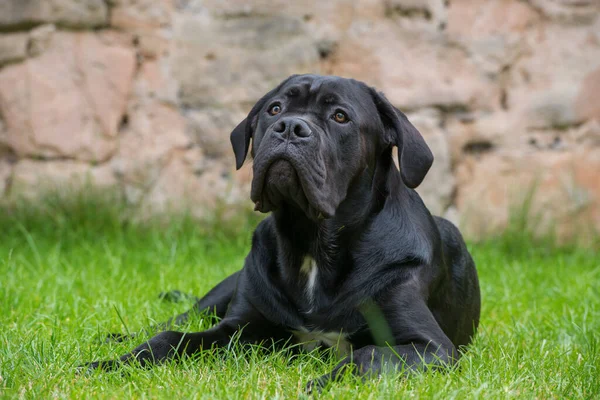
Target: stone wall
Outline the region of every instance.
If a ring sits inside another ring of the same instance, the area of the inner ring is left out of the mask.
[[[39,194],[48,186],[89,182],[106,187],[117,187],[145,215],[168,209],[190,207],[198,216],[206,216],[217,205],[247,201],[250,165],[235,173],[228,134],[248,111],[256,99],[290,74],[309,72],[355,77],[377,87],[416,124],[435,153],[436,162],[420,191],[431,210],[460,222],[468,236],[479,237],[505,227],[511,211],[528,200],[538,230],[556,223],[561,234],[569,235],[583,228],[600,228],[600,1],[596,0],[301,0],[5,0],[0,3],[0,197],[7,200]]]

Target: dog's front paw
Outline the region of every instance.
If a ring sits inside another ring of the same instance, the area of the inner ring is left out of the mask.
[[[178,290],[174,290],[166,292],[161,292],[158,296],[160,300],[166,301],[168,302],[179,303],[187,301],[198,301],[199,299],[195,296],[191,294],[182,292]]]
[[[108,360],[104,361],[98,361],[86,363],[78,366],[76,371],[81,374],[90,373],[94,372],[95,370],[110,371],[114,371],[118,369],[120,362],[116,360]]]
[[[355,365],[351,361],[349,357],[346,357],[329,373],[317,378],[310,381],[306,384],[305,389],[306,393],[311,394],[319,394],[331,383],[337,381],[343,377],[346,372],[353,373],[355,372]]]
[[[135,335],[133,334],[112,333],[108,333],[104,338],[103,343],[120,343],[126,341],[131,340],[135,338]]]
[[[326,385],[321,382],[321,378],[317,378],[319,379],[310,380],[305,386],[305,393],[309,395],[316,394],[320,394],[325,386]]]

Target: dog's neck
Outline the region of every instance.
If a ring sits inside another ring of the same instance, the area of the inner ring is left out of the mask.
[[[290,259],[300,259],[306,256],[314,258],[324,267],[328,264],[336,264],[352,247],[354,241],[359,239],[352,232],[362,232],[361,226],[369,223],[375,215],[381,211],[391,191],[398,192],[399,173],[394,167],[390,156],[389,160],[378,162],[375,168],[366,168],[351,183],[346,197],[337,208],[335,214],[332,218],[315,221],[307,217],[305,213],[294,205],[285,204],[273,213],[278,234],[280,250]],[[406,189],[402,184],[401,188]]]

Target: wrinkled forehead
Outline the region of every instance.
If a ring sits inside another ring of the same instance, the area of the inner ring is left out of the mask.
[[[372,112],[375,108],[371,95],[368,88],[364,83],[349,79],[332,76],[303,75],[290,78],[279,90],[279,94],[288,97],[296,97],[303,98],[313,103],[328,103],[346,105],[350,105],[354,109]]]

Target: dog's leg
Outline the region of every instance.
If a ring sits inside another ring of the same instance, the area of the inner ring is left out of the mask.
[[[190,355],[204,348],[208,348],[212,346],[222,346],[229,342],[230,338],[236,330],[233,325],[226,321],[222,321],[220,324],[208,330],[201,332],[187,333],[172,331],[165,331],[158,334],[123,356],[116,360],[98,361],[86,364],[88,370],[100,369],[107,370],[113,370],[124,364],[129,364],[137,361],[142,366],[147,366],[158,363],[162,363],[168,360],[185,354]]]
[[[79,368],[113,370],[124,364],[138,363],[142,366],[149,366],[153,364],[160,363],[186,355],[191,355],[201,350],[215,346],[219,347],[228,345],[234,336],[242,343],[259,343],[269,339],[275,342],[284,342],[289,340],[291,336],[289,332],[270,322],[251,305],[243,299],[238,299],[228,312],[228,316],[215,326],[205,331],[192,333],[187,333],[172,331],[161,332],[123,356],[116,360],[98,361],[86,364]]]
[[[459,356],[454,345],[444,333],[423,300],[411,298],[404,293],[391,300],[395,305],[389,308],[389,313],[385,314],[385,307],[381,307],[382,317],[386,320],[391,336],[387,344],[371,345],[354,350],[352,354],[344,359],[334,368],[332,372],[312,381],[307,384],[307,391],[320,390],[329,382],[339,379],[348,368],[355,374],[365,377],[398,371],[406,374],[426,369],[453,365]],[[371,332],[374,338],[381,337],[381,332]],[[381,328],[381,324],[376,323],[377,328]],[[370,329],[375,328],[370,323]],[[388,331],[386,326],[382,331]]]
[[[235,290],[240,271],[238,271],[228,277],[213,288],[204,296],[188,311],[170,319],[168,321],[153,326],[148,330],[153,332],[167,329],[175,325],[182,325],[188,320],[190,316],[196,313],[209,312],[213,312],[219,319],[224,317]],[[138,334],[134,334],[109,333],[106,337],[105,342],[120,342],[134,338]]]

